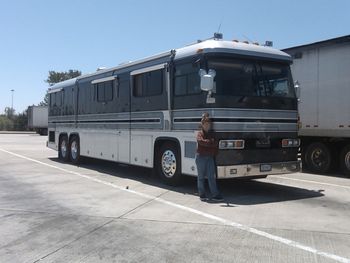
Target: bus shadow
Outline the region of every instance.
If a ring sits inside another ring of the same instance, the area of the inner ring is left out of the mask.
[[[315,198],[324,196],[323,192],[324,190],[320,189],[316,191],[302,188],[278,184],[261,180],[240,180],[228,179],[227,181],[225,180],[219,182],[219,187],[221,191],[225,197],[225,201],[229,204],[246,205],[251,205],[269,203],[284,202],[289,201],[306,199]]]
[[[322,189],[315,191],[306,189],[267,182],[260,180],[225,179],[218,181],[218,188],[224,197],[223,206],[226,207],[233,207],[236,205],[252,205],[290,201],[313,198],[324,196]],[[83,168],[92,170],[111,176],[133,180],[141,183],[175,192],[181,193],[185,195],[191,195],[198,196],[197,189],[197,182],[195,177],[185,176],[183,185],[175,187],[164,184],[159,178],[153,175],[152,169],[120,164],[113,162],[89,158],[84,158],[82,163],[79,166]],[[50,158],[51,161],[58,162],[62,162],[57,158]],[[208,186],[206,182],[206,187],[208,192]]]

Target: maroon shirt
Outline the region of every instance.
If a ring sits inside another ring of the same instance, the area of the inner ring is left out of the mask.
[[[197,142],[197,153],[200,155],[213,156],[217,155],[218,151],[218,146],[217,142],[211,133],[208,133],[202,130],[200,130],[197,134],[197,138],[196,136]]]

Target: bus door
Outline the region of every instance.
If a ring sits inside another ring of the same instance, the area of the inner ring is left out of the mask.
[[[131,72],[131,117],[130,121],[131,127],[131,145],[130,160],[131,164],[149,167],[153,167],[153,142],[157,132],[163,131],[164,116],[164,111],[168,111],[168,103],[166,87],[166,80],[165,63],[140,69]]]
[[[118,120],[117,124],[118,156],[118,161],[124,163],[130,163],[130,77],[129,73],[118,74],[116,89],[117,101]]]

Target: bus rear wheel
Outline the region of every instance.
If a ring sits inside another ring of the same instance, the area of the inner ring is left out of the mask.
[[[156,164],[157,172],[162,181],[169,185],[174,185],[172,186],[180,185],[182,181],[183,177],[181,173],[181,161],[179,149],[175,143],[165,142],[167,143],[162,144],[157,155],[157,162]]]
[[[340,154],[340,167],[342,172],[346,175],[350,177],[350,144],[347,144],[342,150]]]
[[[67,136],[61,136],[60,140],[59,141],[59,145],[58,156],[61,161],[68,162],[69,160],[69,149],[68,140]]]
[[[70,141],[70,161],[71,159],[72,163],[77,164],[80,162],[80,148],[79,137],[77,136],[73,136]]]

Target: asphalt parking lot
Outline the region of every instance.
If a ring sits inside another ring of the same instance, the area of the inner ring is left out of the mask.
[[[350,179],[339,176],[325,176],[301,173],[268,177],[264,179],[247,181],[236,180],[220,181],[219,185],[226,202],[218,203],[201,202],[196,194],[196,180],[187,177],[185,186],[175,188],[164,185],[151,175],[151,170],[121,165],[109,162],[87,159],[79,166],[59,162],[55,151],[45,147],[46,137],[33,134],[0,134],[0,262],[192,262],[350,262]]]

